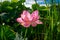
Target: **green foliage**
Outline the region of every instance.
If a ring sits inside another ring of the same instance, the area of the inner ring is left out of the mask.
[[[12,40],[16,39],[14,40],[18,39],[16,40],[22,39],[22,40],[26,38],[29,38],[26,40],[32,40],[30,39],[35,40],[60,40],[59,36],[60,38],[60,10],[59,12],[60,8],[60,5],[54,5],[56,4],[49,6],[47,4],[46,8],[45,6],[39,6],[37,3],[32,5],[32,9],[28,8],[27,8],[23,5],[21,4],[25,2],[25,0],[21,0],[16,2],[16,1],[13,0],[12,2],[4,1],[5,2],[0,2],[0,40]],[[38,25],[35,27],[29,27],[26,32],[26,28],[25,28],[18,23],[16,22],[16,18],[19,17],[23,10],[29,10],[27,11],[31,12],[35,10],[38,10],[39,12],[40,17],[41,15],[40,20],[44,23],[42,25]],[[20,35],[20,36],[19,37],[19,35]],[[21,39],[21,37],[22,37],[22,38]]]
[[[11,0],[11,2],[18,2],[18,0]]]
[[[13,40],[15,38],[15,34],[12,30],[8,25],[1,25],[0,28],[1,29],[0,32],[0,40]]]

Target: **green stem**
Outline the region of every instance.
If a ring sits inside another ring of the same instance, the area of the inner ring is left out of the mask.
[[[26,36],[27,32],[28,29],[26,27],[24,38],[24,40],[26,40]]]
[[[51,21],[52,19],[51,24],[51,28],[53,32],[53,12],[52,14],[52,18]]]

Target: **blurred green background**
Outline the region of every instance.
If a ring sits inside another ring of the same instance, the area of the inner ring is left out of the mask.
[[[56,2],[53,2],[56,0],[50,0],[50,4],[47,4],[45,0],[46,6],[38,6],[40,5],[36,3],[32,5],[32,9],[25,7],[24,3],[23,5],[21,4],[25,2],[25,0],[19,0],[21,1],[13,0],[10,2],[8,1],[0,2],[0,40],[60,40],[60,6],[59,1],[57,5]],[[24,10],[28,10],[31,14],[34,10],[38,10],[39,12],[40,17],[41,16],[40,20],[44,23],[42,25],[38,25],[35,27],[31,27],[27,28],[27,32],[26,32],[26,28],[25,28],[18,23],[16,22],[16,18],[18,18],[22,12]],[[35,1],[36,1],[37,0],[35,0]],[[52,6],[49,6],[50,5]],[[25,35],[26,34],[26,37]]]

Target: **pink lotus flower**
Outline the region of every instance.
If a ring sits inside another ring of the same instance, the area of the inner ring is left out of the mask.
[[[33,11],[31,15],[28,11],[24,10],[22,14],[21,13],[21,17],[17,18],[17,22],[18,22],[25,27],[30,27],[31,24],[33,27],[37,26],[37,24],[43,24],[39,19],[40,17],[38,13],[38,10],[35,10],[34,13]]]

